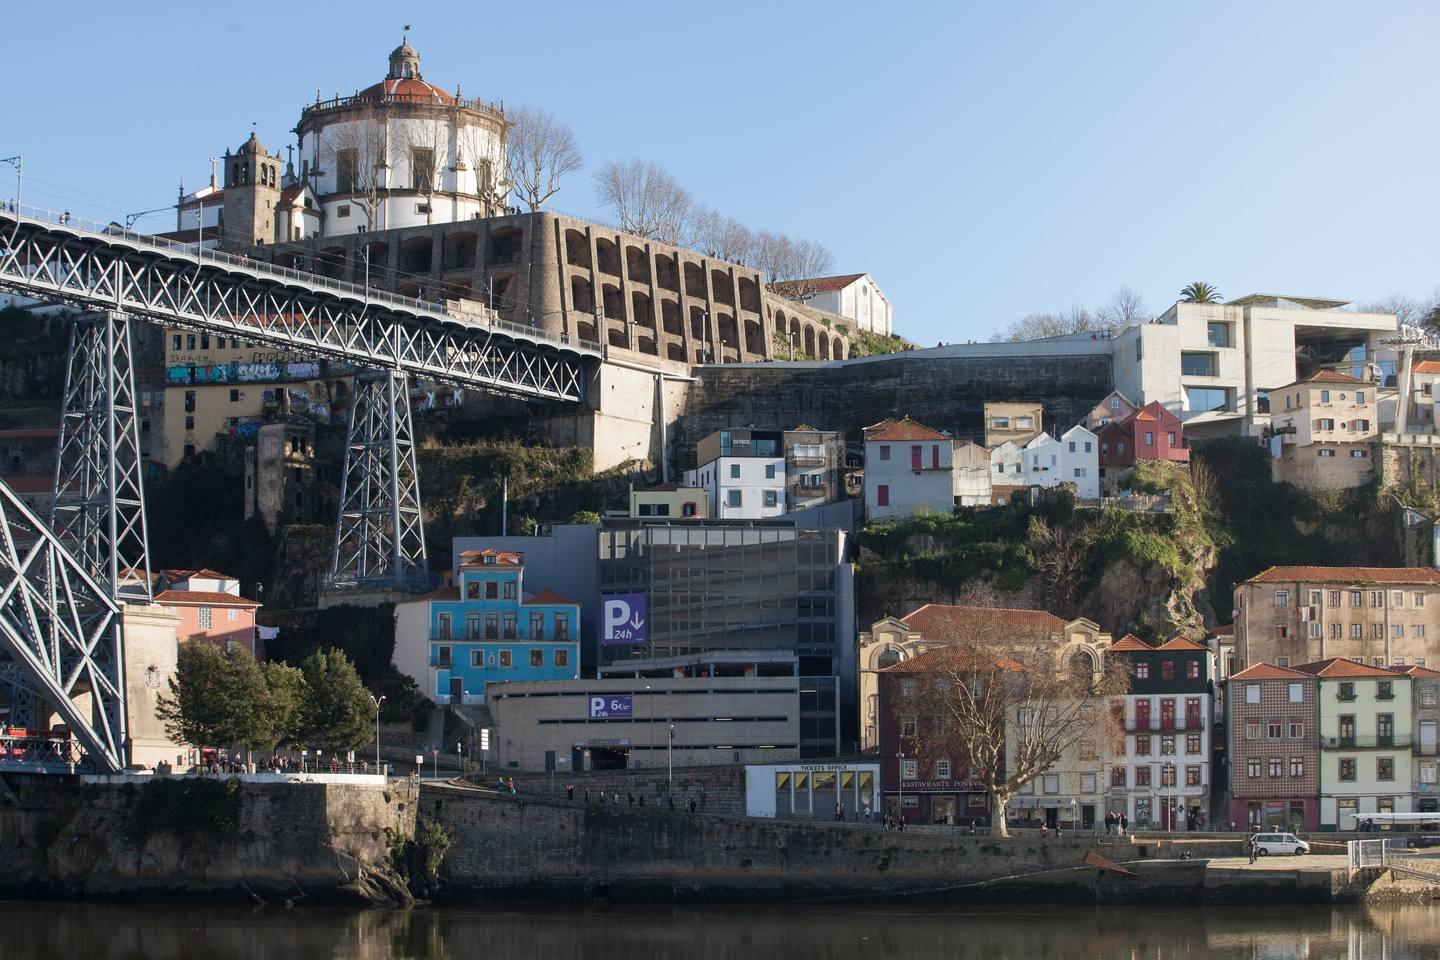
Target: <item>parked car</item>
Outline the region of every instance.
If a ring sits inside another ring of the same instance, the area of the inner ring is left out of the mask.
[[[1410,848],[1417,848],[1440,847],[1440,836],[1430,835],[1424,835],[1420,836],[1406,837],[1406,846]]]
[[[1309,853],[1310,849],[1309,843],[1298,838],[1292,833],[1258,833],[1251,838],[1260,856],[1287,854],[1300,855]]]

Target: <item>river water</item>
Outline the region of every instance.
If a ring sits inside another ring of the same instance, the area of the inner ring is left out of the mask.
[[[936,958],[988,960],[1074,958],[1269,960],[1348,958],[1399,960],[1440,957],[1440,906],[1220,908],[997,908],[971,909],[864,907],[595,908],[517,910],[443,909],[402,912],[197,906],[0,902],[0,959],[13,960],[88,960],[168,958],[259,960],[298,958],[544,960],[643,960],[674,957],[689,960]]]

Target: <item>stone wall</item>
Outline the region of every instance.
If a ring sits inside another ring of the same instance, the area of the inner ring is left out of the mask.
[[[1105,353],[1070,356],[961,356],[962,347],[938,351],[920,351],[826,365],[752,364],[696,367],[682,412],[669,433],[672,467],[693,468],[694,447],[698,440],[717,430],[754,425],[762,429],[787,429],[804,422],[821,429],[842,431],[850,442],[861,441],[861,428],[888,416],[907,416],[962,438],[979,439],[983,434],[983,404],[987,401],[1029,399],[1044,405],[1044,426],[1076,424],[1112,388],[1110,357]]]
[[[686,810],[691,799],[695,800],[698,812],[711,815],[743,817],[745,813],[745,771],[743,765],[675,768],[673,782],[669,781],[665,768],[656,768],[555,774],[553,781],[545,774],[515,774],[510,771],[498,771],[488,779],[475,777],[487,786],[492,785],[497,776],[514,777],[518,797],[529,799],[534,797],[565,799],[565,785],[574,785],[576,801],[582,803],[587,787],[591,792],[591,802],[598,806],[600,791],[605,791],[608,799],[618,797],[617,805],[629,809],[629,797],[644,797],[647,808],[668,811],[667,794],[674,796],[677,810]]]
[[[0,896],[51,894],[92,897],[148,895],[157,897],[284,898],[342,899],[336,888],[356,878],[365,864],[381,864],[388,858],[387,831],[414,835],[417,788],[403,780],[386,786],[301,783],[240,783],[236,827],[222,835],[191,830],[184,824],[133,836],[144,787],[138,782],[80,784],[76,779],[34,777],[12,784],[16,800],[0,804]],[[193,778],[175,778],[171,784],[199,783]]]

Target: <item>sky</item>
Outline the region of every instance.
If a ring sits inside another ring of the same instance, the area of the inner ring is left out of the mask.
[[[921,344],[981,339],[1023,314],[1102,304],[1121,285],[1139,290],[1152,313],[1162,312],[1191,280],[1207,280],[1227,298],[1260,292],[1372,301],[1396,292],[1427,299],[1440,287],[1435,52],[1440,3],[1107,3],[749,2],[652,5],[583,3],[422,5],[340,4],[78,3],[13,5],[4,15],[9,80],[0,91],[0,157],[24,156],[26,202],[105,220],[173,203],[181,179],[189,190],[207,181],[212,157],[239,146],[253,129],[282,156],[303,105],[377,82],[407,22],[427,80],[464,95],[549,111],[575,130],[587,167],[567,180],[550,206],[582,217],[599,215],[591,175],[603,162],[639,157],[664,167],[701,202],[748,224],[822,242],[835,254],[835,273],[870,272],[894,305],[897,332]],[[173,229],[173,213],[142,217],[138,228]],[[13,195],[11,167],[0,164],[0,197]]]

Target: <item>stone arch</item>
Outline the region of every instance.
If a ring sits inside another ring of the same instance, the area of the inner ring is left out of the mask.
[[[822,332],[818,335],[817,350],[817,358],[823,360],[830,360],[830,341],[827,335]]]
[[[402,241],[400,248],[400,272],[414,275],[429,274],[432,267],[433,245],[431,236],[412,237]]]
[[[832,352],[832,357],[837,360],[845,359],[845,339],[837,334],[833,337]]]
[[[478,246],[477,236],[472,230],[445,235],[444,240],[444,269],[449,270],[474,268]]]
[[[497,228],[490,234],[490,251],[489,262],[494,265],[502,265],[516,263],[520,258],[523,236],[523,231],[517,226]]]
[[[664,254],[657,254],[655,259],[656,271],[656,284],[659,288],[676,293],[680,293],[679,276],[674,258]]]
[[[613,241],[603,237],[596,240],[597,271],[619,277],[621,273],[620,255],[617,246]]]
[[[691,262],[686,262],[683,267],[685,292],[687,295],[703,299],[706,295],[704,274],[699,265]]]
[[[571,278],[571,298],[573,309],[578,312],[589,314],[593,314],[595,310],[595,301],[593,289],[590,282],[587,278],[577,276]]]
[[[661,303],[661,319],[664,332],[679,337],[683,337],[684,331],[679,304],[673,299],[663,299]]]
[[[737,326],[735,316],[728,314],[720,314],[717,319],[717,335],[719,339],[722,360],[734,354],[735,358],[739,358],[739,343]]]
[[[597,330],[597,326],[593,315],[583,315],[578,318],[575,327],[577,336],[582,340],[592,342],[599,342],[599,338]]]
[[[608,320],[617,320],[623,322],[626,317],[625,301],[617,285],[607,283],[602,285],[602,304],[604,314]]]
[[[631,303],[631,319],[639,326],[649,328],[653,331],[655,324],[652,301],[644,291],[637,291],[632,294]]]
[[[628,348],[626,333],[623,327],[607,320],[607,341],[610,346],[621,348]]]
[[[814,359],[817,355],[815,329],[813,325],[806,324],[803,329],[803,340],[800,346],[803,350],[804,355],[808,358]]]
[[[712,295],[715,302],[725,304],[733,307],[735,303],[730,278],[725,271],[718,269],[712,269],[711,274]]]
[[[633,282],[646,284],[650,283],[650,273],[648,257],[646,251],[633,245],[627,245],[625,250],[626,266],[626,276]]]
[[[877,647],[871,651],[868,669],[873,670],[879,670],[895,665],[908,659],[906,651],[901,647],[894,644],[888,644]]]
[[[691,339],[699,344],[707,341],[706,320],[704,308],[697,306],[691,306],[690,314]]]
[[[747,353],[758,356],[763,356],[765,352],[763,330],[762,324],[758,320],[746,319],[744,323],[744,348]]]
[[[568,229],[565,234],[566,260],[569,265],[586,269],[591,267],[590,245],[587,238],[583,232],[573,229]]]
[[[752,278],[742,276],[739,280],[740,302],[740,308],[757,313],[761,312],[761,298],[758,283]]]
[[[688,362],[683,344],[671,341],[667,346],[666,350],[667,358],[671,360],[683,363]]]

